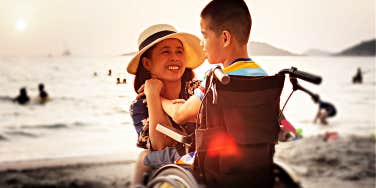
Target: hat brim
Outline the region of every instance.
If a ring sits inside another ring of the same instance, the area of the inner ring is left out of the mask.
[[[127,72],[131,74],[136,74],[137,69],[139,64],[141,55],[147,50],[154,45],[166,39],[173,38],[175,38],[181,41],[184,47],[184,49],[186,57],[186,68],[190,68],[193,69],[201,65],[205,59],[205,56],[201,46],[200,45],[200,39],[194,35],[187,33],[174,33],[169,35],[159,38],[143,48],[143,49],[137,52],[137,53],[131,60],[128,64],[127,68]]]

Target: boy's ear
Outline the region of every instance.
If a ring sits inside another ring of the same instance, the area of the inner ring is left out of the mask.
[[[224,30],[222,34],[223,38],[223,43],[224,47],[226,47],[230,45],[232,37],[231,39],[231,33],[229,31],[225,30],[225,32]]]
[[[150,71],[151,67],[151,60],[149,58],[145,57],[144,56],[141,60],[141,62],[146,70]]]

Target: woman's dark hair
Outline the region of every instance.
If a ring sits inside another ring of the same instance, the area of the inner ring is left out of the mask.
[[[149,71],[144,67],[142,62],[142,58],[146,57],[147,58],[151,58],[151,53],[155,46],[155,45],[151,47],[142,54],[139,61],[140,61],[135,75],[134,85],[134,89],[138,94],[138,90],[145,82],[145,81],[151,78],[151,75]],[[191,68],[186,68],[181,79],[182,90],[185,86],[185,83],[192,80],[194,77],[195,76],[194,73]]]

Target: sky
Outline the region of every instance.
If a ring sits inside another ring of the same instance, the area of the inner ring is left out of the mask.
[[[180,31],[192,33],[201,38],[199,23],[200,19],[199,15],[203,7],[210,1],[208,0],[61,0],[0,0],[0,56],[46,56],[50,54],[56,56],[60,55],[64,49],[68,49],[75,55],[95,56],[108,55],[115,55],[137,51],[137,38],[142,30],[153,24],[164,23],[171,24]],[[375,38],[375,0],[259,0],[245,0],[251,13],[253,22],[250,41],[265,42],[277,47],[296,53],[302,53],[311,48],[325,50],[331,52],[337,52],[363,41]]]

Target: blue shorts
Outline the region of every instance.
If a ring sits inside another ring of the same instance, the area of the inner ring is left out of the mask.
[[[174,164],[175,162],[180,156],[177,151],[176,148],[172,147],[167,147],[162,150],[154,151],[150,151],[145,157],[144,161],[144,165],[148,166],[152,168],[157,168],[163,165],[168,164]]]

